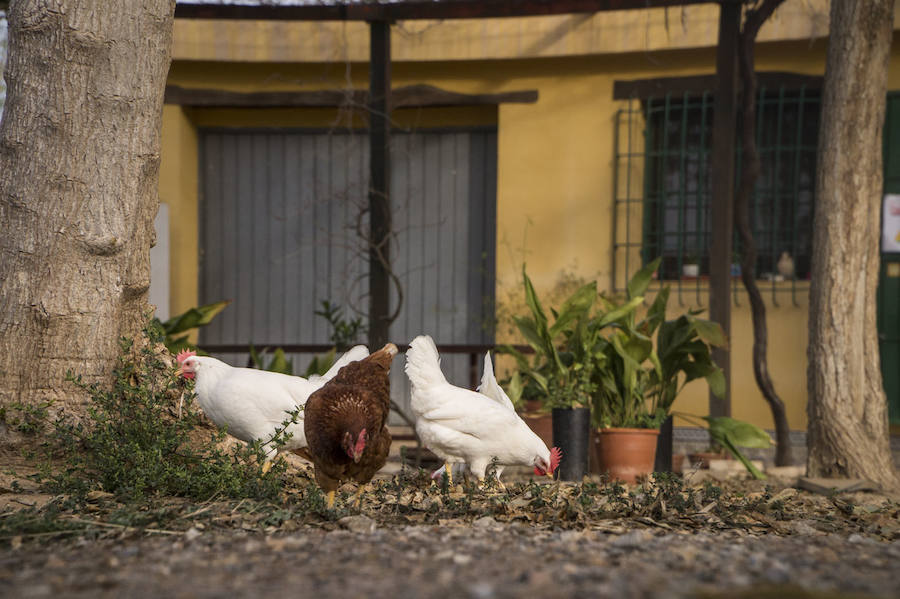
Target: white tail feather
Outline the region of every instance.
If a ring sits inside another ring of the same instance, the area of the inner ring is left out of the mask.
[[[423,388],[433,385],[448,383],[440,368],[440,358],[434,342],[430,336],[423,335],[417,337],[410,343],[410,347],[406,354],[406,362],[405,369],[408,377],[414,387]]]
[[[308,380],[311,382],[326,382],[335,377],[340,369],[352,362],[361,360],[365,358],[369,355],[369,351],[365,345],[358,345],[353,347],[346,352],[321,376],[315,375],[311,375]]]
[[[497,381],[494,374],[490,356],[490,352],[486,352],[484,362],[484,368],[480,386],[477,389],[478,391],[511,411],[516,411],[512,402]]]

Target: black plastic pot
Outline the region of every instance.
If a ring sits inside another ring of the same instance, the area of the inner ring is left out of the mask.
[[[557,469],[558,479],[566,481],[580,481],[589,472],[590,412],[589,408],[553,408],[552,413],[553,438],[554,446],[559,447],[562,452],[562,459]]]

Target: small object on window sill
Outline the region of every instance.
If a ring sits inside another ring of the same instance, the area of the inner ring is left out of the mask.
[[[777,282],[782,282],[786,279],[785,278],[783,275],[779,274],[775,274],[773,278],[774,281]]]
[[[786,252],[781,252],[781,256],[778,260],[778,264],[776,266],[778,269],[778,273],[786,279],[789,279],[794,276],[794,259]]]
[[[732,263],[731,266],[731,276],[736,278],[741,276],[742,272],[740,263]]]
[[[686,263],[682,265],[682,271],[683,277],[688,278],[695,278],[699,276],[699,264]]]

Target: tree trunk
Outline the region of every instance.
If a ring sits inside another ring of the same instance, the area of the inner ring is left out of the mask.
[[[107,381],[119,352],[119,337],[137,337],[148,313],[149,251],[154,237],[153,220],[156,213],[162,102],[171,53],[174,0],[106,3],[95,0],[20,0],[10,5],[6,104],[0,132],[0,306],[0,406],[58,399],[63,408],[77,412],[80,400],[76,390],[64,380],[67,371],[83,375],[85,381]],[[0,422],[0,443],[6,437]]]
[[[888,487],[897,487],[900,480],[893,468],[889,442],[887,404],[882,385],[876,324],[876,293],[879,269],[879,233],[882,186],[882,132],[886,100],[886,89],[893,20],[893,0],[833,0],[824,90],[818,157],[809,319],[808,380],[809,403],[808,472],[811,476],[842,477],[864,477]]]
[[[756,38],[761,26],[784,0],[764,0],[758,8],[747,10],[739,44],[739,65],[743,85],[742,106],[742,122],[743,170],[741,182],[735,201],[735,227],[741,239],[743,252],[742,269],[742,281],[748,293],[751,309],[754,339],[753,352],[753,371],[757,385],[770,407],[775,425],[776,437],[775,465],[780,466],[792,465],[791,436],[784,404],[776,392],[767,368],[767,329],[765,305],[756,282],[756,272],[757,250],[750,226],[750,202],[761,167],[756,142],[756,97],[757,89],[754,51]]]

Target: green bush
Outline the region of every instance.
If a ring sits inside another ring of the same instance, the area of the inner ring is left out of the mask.
[[[277,460],[268,474],[262,475],[263,453],[258,443],[223,451],[218,445],[225,437],[225,431],[210,432],[208,436],[192,432],[199,422],[190,388],[181,390],[171,367],[146,342],[141,350],[133,351],[131,341],[121,340],[122,354],[114,371],[115,382],[111,389],[83,383],[80,376],[68,376],[71,381],[90,395],[87,418],[77,421],[69,417],[60,417],[53,425],[57,433],[58,445],[66,459],[64,471],[51,474],[46,481],[53,492],[80,494],[99,489],[116,495],[122,501],[136,501],[155,495],[170,495],[205,500],[214,496],[271,500],[279,496],[285,466],[283,460]],[[183,405],[177,406],[179,394],[182,394]]]

